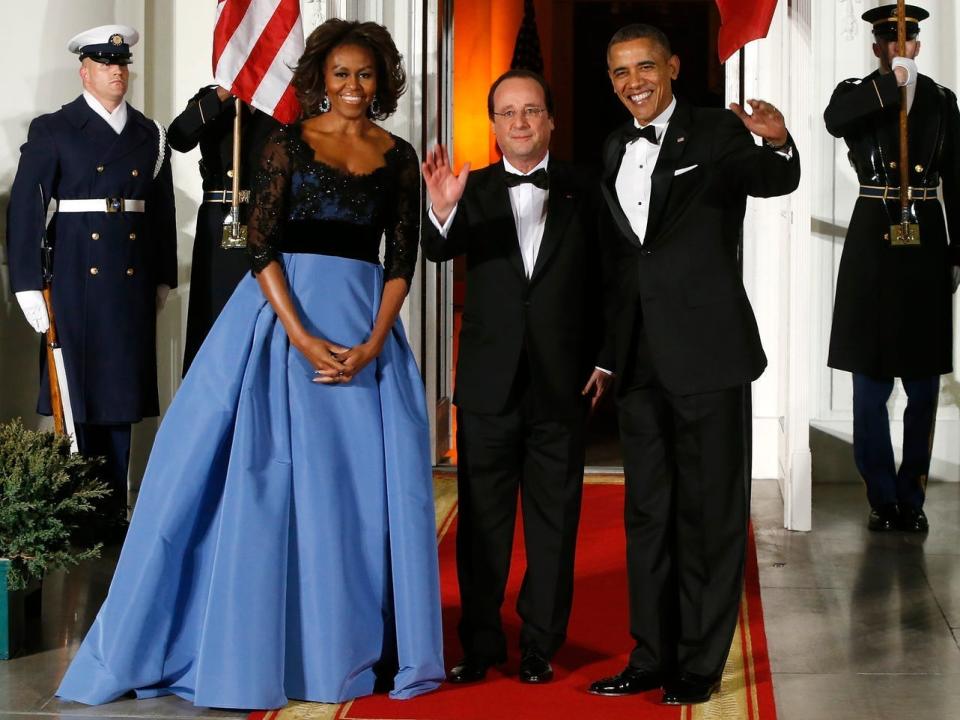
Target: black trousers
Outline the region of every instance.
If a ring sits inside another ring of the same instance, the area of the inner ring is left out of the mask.
[[[465,654],[484,662],[500,662],[506,659],[506,641],[500,616],[510,564],[518,494],[521,502],[527,564],[516,608],[522,620],[520,643],[522,651],[534,649],[549,659],[564,641],[572,603],[575,543],[581,503],[584,460],[584,414],[561,420],[539,410],[536,395],[526,372],[519,374],[508,410],[495,416],[473,413],[458,408],[457,420],[459,509],[457,539],[457,561],[462,613],[458,631]]]
[[[636,366],[629,369],[617,401],[626,483],[625,514],[631,633],[636,643],[630,657],[631,666],[646,671],[687,672],[710,678],[720,678],[735,631],[741,595],[749,513],[751,435],[750,385],[686,396],[673,395],[658,383],[641,336],[635,356]]]
[[[128,507],[128,470],[131,440],[131,424],[113,424],[107,425],[99,424],[77,423],[75,429],[79,452],[86,457],[103,456],[106,461],[100,472],[102,480],[107,483],[112,491],[105,501],[104,506],[110,516],[126,518]]]
[[[853,373],[854,454],[857,467],[866,484],[869,504],[874,508],[897,503],[903,508],[918,509],[923,506],[931,456],[939,392],[939,376],[901,380],[908,399],[904,414],[903,455],[899,471],[896,466],[890,433],[887,405],[894,383],[894,378],[874,378],[858,373]]]

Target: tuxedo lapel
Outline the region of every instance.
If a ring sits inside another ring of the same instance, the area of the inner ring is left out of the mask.
[[[514,218],[508,190],[503,178],[505,171],[501,161],[491,167],[485,182],[478,190],[478,199],[483,217],[490,218],[494,237],[488,238],[491,243],[501,243],[504,254],[521,277],[526,277]]]
[[[634,231],[620,204],[617,196],[615,184],[625,152],[626,144],[623,130],[632,125],[632,120],[628,125],[624,126],[614,139],[608,142],[604,164],[605,172],[601,184],[601,190],[610,209],[613,220],[625,238],[635,245],[640,246],[641,242]]]
[[[661,220],[675,172],[689,140],[691,117],[689,106],[678,100],[666,130],[660,142],[661,148],[651,179],[651,194],[649,212],[644,244],[654,237]]]
[[[543,235],[536,261],[530,280],[534,283],[558,247],[565,232],[570,224],[570,219],[574,214],[578,205],[578,199],[568,183],[566,173],[563,167],[555,162],[550,162],[549,170],[550,176],[550,186],[547,199],[546,217]]]

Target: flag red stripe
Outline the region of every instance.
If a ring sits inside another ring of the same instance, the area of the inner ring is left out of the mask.
[[[240,24],[252,0],[225,0],[225,4],[217,21],[214,32],[213,51],[213,72],[215,73],[218,62],[230,39]]]
[[[271,64],[299,18],[299,0],[282,0],[256,42],[243,66],[235,79],[232,91],[248,103],[262,80],[266,76]]]
[[[294,122],[301,113],[301,107],[296,97],[295,91],[292,85],[288,85],[281,98],[274,110],[273,116],[281,122],[287,124]]]

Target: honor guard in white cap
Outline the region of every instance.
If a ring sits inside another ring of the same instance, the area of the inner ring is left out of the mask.
[[[68,42],[68,49],[72,52],[78,54],[81,61],[87,58],[102,64],[128,65],[132,60],[131,48],[139,41],[139,34],[134,28],[124,25],[104,25],[79,33]]]
[[[853,373],[853,451],[871,509],[867,524],[871,531],[927,532],[929,524],[923,509],[939,392],[939,375],[950,373],[953,366],[953,292],[960,277],[960,115],[955,94],[917,70],[920,24],[930,14],[920,6],[905,5],[905,45],[901,54],[897,45],[898,5],[890,3],[864,12],[862,18],[872,26],[873,48],[879,68],[865,77],[843,80],[836,88],[823,116],[830,135],[844,140],[860,186],[843,247],[836,287],[828,366]],[[902,463],[896,465],[886,407],[896,378],[900,378],[908,399],[904,419]],[[908,112],[907,194],[908,232],[901,231],[900,116],[904,103]]]
[[[164,129],[125,102],[133,47],[140,37],[135,29],[126,25],[104,25],[80,33],[69,41],[68,49],[79,56],[82,95],[56,111],[31,121],[10,195],[7,230],[10,283],[29,323],[40,333],[51,323],[40,290],[49,282],[80,453],[108,458],[103,474],[113,490],[107,512],[123,527],[127,508],[127,477],[131,424],[145,417],[158,415],[155,339],[156,311],[177,281],[176,229],[171,171]],[[51,414],[48,372],[45,363],[41,365],[38,413]],[[53,200],[57,209],[48,226],[45,218]]]

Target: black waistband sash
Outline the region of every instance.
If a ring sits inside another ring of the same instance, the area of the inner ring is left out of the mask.
[[[281,239],[277,245],[277,251],[289,253],[302,253],[328,255],[363,261],[376,264],[380,262],[379,252],[381,232],[369,226],[360,226],[345,222],[329,220],[305,220],[301,221],[289,221],[286,225]]]

